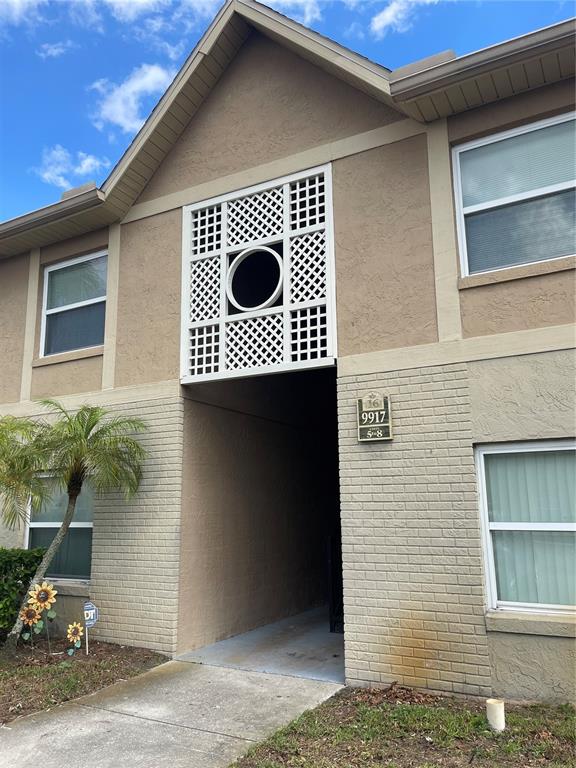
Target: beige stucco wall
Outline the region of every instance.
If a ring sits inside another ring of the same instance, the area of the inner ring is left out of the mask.
[[[576,350],[566,350],[474,362],[469,364],[473,436],[476,443],[572,437],[576,434]]]
[[[182,243],[182,213],[180,209],[148,218],[122,226],[121,231],[115,385],[122,386],[179,378],[180,310]]]
[[[573,269],[558,272],[472,288],[468,288],[460,292],[463,333],[464,337],[481,336],[547,326],[553,326],[573,323],[576,319],[576,273]]]
[[[140,197],[140,202],[277,159],[329,141],[353,135],[401,119],[401,115],[394,110],[373,100],[267,38],[254,33],[247,41],[151,180]]]
[[[576,641],[572,638],[525,635],[513,633],[492,633],[488,633],[488,642],[494,695],[507,698],[526,700],[540,700],[576,703]]]
[[[33,371],[32,380],[31,399],[39,399],[45,397],[56,397],[76,393],[97,391],[101,389],[102,369],[102,355],[35,367]]]
[[[183,493],[180,556],[180,600],[178,650],[195,648],[305,610],[321,603],[326,594],[323,584],[325,550],[321,532],[321,498],[314,486],[319,462],[312,460],[307,434],[292,418],[289,376],[274,376],[262,382],[246,382],[240,399],[232,383],[229,403],[221,392],[212,399],[209,387],[190,389],[185,403]],[[260,408],[262,394],[269,400]]]
[[[27,254],[0,261],[0,403],[18,401],[20,397],[20,390],[26,317],[27,294],[29,261],[29,255]]]
[[[428,164],[426,137],[422,135],[336,161],[333,166],[336,279],[336,291],[339,356],[432,342],[438,339],[436,318]]]

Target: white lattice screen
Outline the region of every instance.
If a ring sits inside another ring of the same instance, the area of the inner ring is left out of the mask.
[[[330,166],[326,166],[184,208],[183,314],[182,325],[182,383],[333,364],[335,355]]]

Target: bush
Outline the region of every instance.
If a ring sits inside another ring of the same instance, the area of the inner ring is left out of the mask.
[[[45,550],[41,548],[31,549],[32,550],[13,548],[0,548],[0,642],[3,642],[13,625],[17,615],[18,609],[30,582],[41,560]]]

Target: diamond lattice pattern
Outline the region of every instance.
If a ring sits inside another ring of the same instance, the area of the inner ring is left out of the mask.
[[[240,369],[272,365],[282,363],[284,358],[284,326],[283,317],[281,313],[234,321],[226,324],[226,368],[231,369]]]
[[[227,241],[229,246],[243,245],[277,235],[281,235],[283,228],[283,193],[282,188],[274,188],[229,202],[227,218]]]
[[[292,238],[290,245],[290,299],[292,303],[297,303],[322,298],[326,295],[326,260],[325,249],[326,237],[324,231],[317,231],[312,233]]]
[[[219,316],[220,308],[220,256],[215,256],[192,261],[190,271],[190,320],[193,322],[214,319]]]

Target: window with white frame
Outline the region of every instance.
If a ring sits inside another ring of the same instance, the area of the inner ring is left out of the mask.
[[[103,251],[45,267],[41,338],[40,349],[43,356],[102,345],[104,338],[106,296],[107,253]]]
[[[453,150],[457,219],[462,276],[574,255],[576,251],[576,128],[575,115],[573,113],[534,123],[457,146]]]
[[[573,610],[576,605],[576,580],[574,570],[576,559],[576,444],[572,441],[546,442],[477,447],[477,463],[485,559],[488,607],[513,610],[530,610],[556,612]]]
[[[73,521],[49,568],[48,577],[53,578],[62,578],[80,580],[89,580],[91,571],[92,536],[93,526],[93,494],[89,485],[84,483],[82,491],[77,500],[75,513]],[[27,548],[48,547],[61,524],[67,507],[68,499],[66,492],[55,486],[50,491],[50,498],[45,501],[39,511],[30,515],[27,527]],[[51,483],[50,479],[46,478],[45,483]]]

